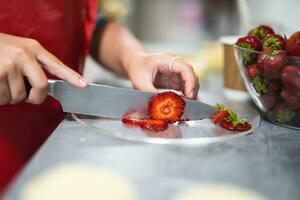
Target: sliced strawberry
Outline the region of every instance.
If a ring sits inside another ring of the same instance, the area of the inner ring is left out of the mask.
[[[163,120],[167,122],[174,122],[179,121],[184,111],[185,103],[185,102],[182,97],[173,92],[164,92],[156,95],[152,97],[152,98],[148,105],[149,114],[151,119],[159,120]]]
[[[269,26],[265,25],[261,25],[259,26],[254,28],[249,31],[248,35],[252,35],[258,37],[256,38],[262,39],[268,34],[272,34],[274,33],[273,29]]]
[[[233,131],[234,129],[233,123],[231,122],[224,121],[220,123],[220,126],[225,129]]]
[[[127,118],[123,118],[122,121],[124,124],[135,126],[141,126],[143,122],[144,121],[140,119],[136,119],[128,117]]]
[[[146,119],[142,121],[141,128],[148,130],[154,131],[156,132],[166,130],[168,128],[168,124],[167,122],[163,120],[158,120]]]
[[[239,124],[233,128],[235,129],[233,130],[238,131],[242,132],[247,131],[249,130],[253,127],[247,122]]]
[[[230,115],[227,109],[222,109],[224,110],[219,110],[213,114],[215,115],[212,116],[212,120],[214,124],[218,124],[220,123],[229,117]]]
[[[275,34],[269,34],[265,36],[263,40],[262,49],[264,50],[266,48],[270,48],[273,50],[271,51],[281,50],[285,50],[286,42],[286,41],[281,35]]]
[[[291,35],[287,41],[286,46],[286,48],[288,55],[293,56],[300,56],[300,31],[298,31]]]

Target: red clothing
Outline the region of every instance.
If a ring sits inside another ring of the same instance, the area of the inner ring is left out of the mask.
[[[97,10],[97,0],[53,0],[49,1],[41,0],[29,0],[24,2],[17,0],[0,0],[0,32],[23,37],[33,38],[40,42],[45,48],[56,56],[67,65],[80,73],[83,66],[84,58],[88,50],[89,43],[94,27]],[[8,182],[24,164],[57,126],[64,117],[64,115],[58,102],[52,98],[48,97],[42,105],[33,105],[24,103],[12,106],[0,106],[0,192]],[[49,78],[56,78],[48,74],[47,74]]]

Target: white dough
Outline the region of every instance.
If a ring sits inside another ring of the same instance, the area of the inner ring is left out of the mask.
[[[71,163],[69,164],[65,164],[55,167],[35,178],[24,188],[22,195],[22,200],[136,200],[135,193],[131,184],[122,176],[110,170],[101,168],[91,165],[76,163]]]
[[[202,185],[192,187],[179,193],[174,199],[175,200],[266,200],[266,199],[255,193],[246,189],[230,185],[220,184],[221,185],[214,184],[216,185],[206,185],[200,186]]]

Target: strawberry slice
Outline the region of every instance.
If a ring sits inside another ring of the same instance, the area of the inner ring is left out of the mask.
[[[252,127],[248,122],[244,122],[246,123],[241,123],[235,126],[234,129],[235,131],[239,131],[242,132],[250,130]]]
[[[234,127],[232,122],[222,121],[220,124],[221,127],[225,129],[233,131],[234,129]]]
[[[143,119],[140,127],[144,129],[157,132],[160,131],[166,130],[168,128],[168,124],[167,122],[163,120],[159,120],[145,119],[144,121]]]
[[[122,121],[124,124],[135,126],[141,126],[143,122],[143,120],[133,118],[129,117],[125,117],[127,118],[123,118]]]
[[[229,110],[227,110],[223,109],[225,110],[220,110],[214,113],[213,117],[212,115],[212,120],[214,124],[218,124],[220,123],[229,117],[230,115],[228,111]]]
[[[173,92],[164,92],[156,95],[152,97],[148,105],[149,115],[150,113],[150,118],[156,120],[163,120],[169,123],[174,123],[172,122],[180,121],[180,119],[184,111],[185,103],[185,102],[182,97]]]

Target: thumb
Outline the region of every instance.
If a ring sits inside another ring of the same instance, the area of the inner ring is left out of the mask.
[[[88,86],[88,84],[81,75],[62,63],[62,62],[53,55],[47,51],[43,49],[42,53],[37,56],[37,60],[42,64],[43,68],[51,74],[59,78],[68,82],[72,85],[79,88],[83,88]]]

